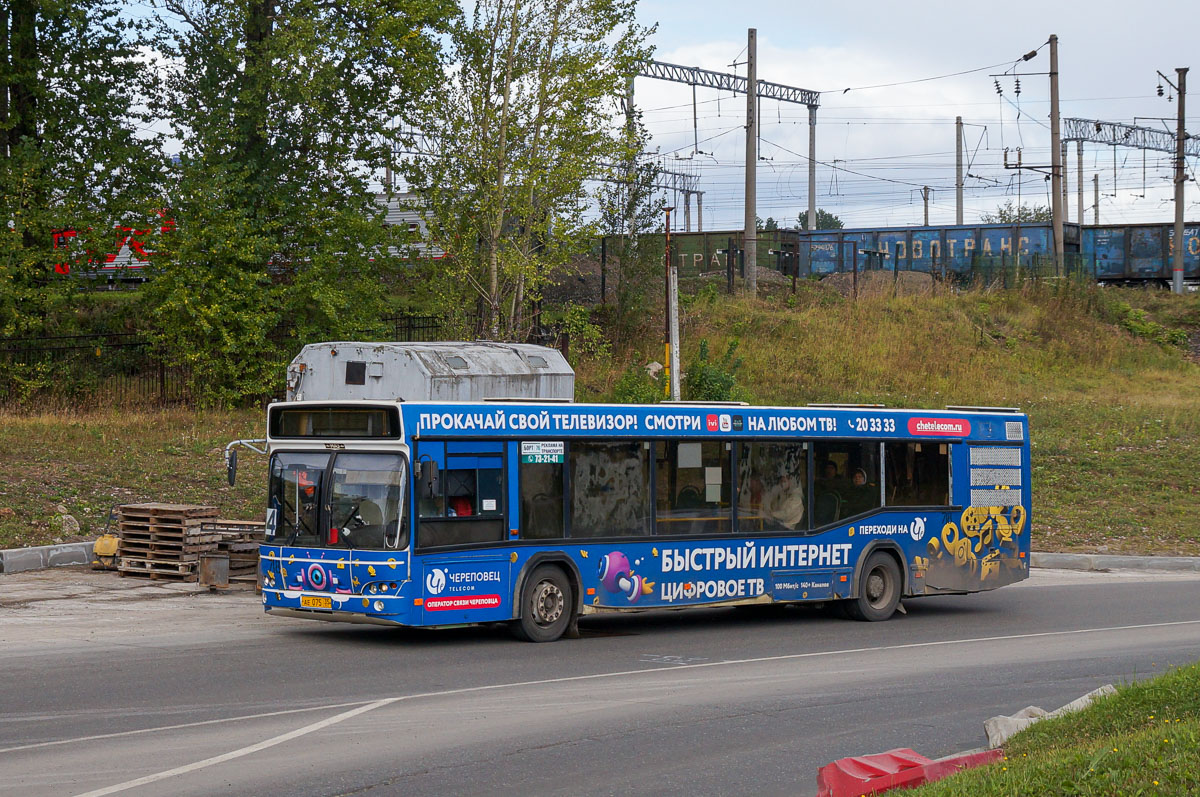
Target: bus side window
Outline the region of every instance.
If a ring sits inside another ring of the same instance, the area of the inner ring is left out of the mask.
[[[730,533],[732,529],[731,493],[731,444],[720,440],[699,441],[665,441],[656,443],[656,533],[661,535]]]
[[[819,442],[814,443],[815,471],[814,476],[813,527],[825,526],[878,508],[881,504],[879,442]]]
[[[564,496],[563,463],[520,463],[519,468],[519,484],[521,500],[520,535],[522,539],[556,539],[564,537]]]
[[[644,536],[650,534],[649,471],[649,452],[640,441],[619,441],[615,442],[588,442],[572,443],[569,448],[571,508],[571,537]]]
[[[808,483],[807,468],[807,444],[801,442],[761,443],[742,443],[739,458],[738,523],[742,532],[798,530],[808,529],[806,507]]]
[[[889,506],[949,506],[949,445],[944,443],[930,442],[917,443],[890,442],[885,445],[886,465],[886,499]]]

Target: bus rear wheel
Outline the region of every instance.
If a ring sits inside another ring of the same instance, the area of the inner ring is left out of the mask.
[[[570,623],[574,607],[573,593],[566,575],[557,567],[545,565],[536,568],[525,582],[521,592],[519,617],[513,626],[518,638],[532,642],[549,642],[559,639],[567,629]]]
[[[888,554],[881,551],[876,551],[870,555],[863,569],[863,575],[858,596],[846,602],[844,606],[847,615],[852,619],[871,622],[887,620],[894,614],[901,598],[902,584],[900,570],[894,558]]]

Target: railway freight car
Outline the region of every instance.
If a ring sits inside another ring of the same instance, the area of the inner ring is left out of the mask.
[[[760,268],[771,268],[805,277],[853,270],[856,261],[859,269],[878,268],[939,273],[962,277],[982,267],[1017,266],[1028,269],[1053,268],[1052,228],[1046,223],[1025,224],[955,225],[940,227],[900,227],[806,231],[796,230],[761,231],[758,238],[757,263]],[[728,265],[728,251],[734,251],[734,268],[745,267],[741,232],[673,233],[672,252],[684,274],[724,270]],[[1080,263],[1080,226],[1069,224],[1063,228],[1068,262],[1073,265]]]
[[[1094,277],[1100,282],[1128,282],[1143,283],[1149,281],[1170,282],[1172,278],[1174,249],[1174,229],[1172,224],[1153,224],[1105,225],[1083,227],[1082,252],[1084,264],[1093,270]],[[1184,225],[1184,278],[1189,281],[1200,280],[1200,224],[1190,223]]]
[[[852,270],[856,261],[860,270],[875,268],[930,272],[960,278],[999,268],[1020,268],[1036,274],[1080,273],[1103,283],[1171,282],[1174,232],[1171,223],[1111,225],[1064,225],[1065,263],[1060,271],[1053,263],[1052,228],[1047,222],[1018,225],[996,224],[874,228],[806,231],[794,230],[760,231],[756,258],[760,268],[770,268],[804,277]],[[672,234],[673,255],[684,274],[726,270],[729,250],[734,253],[734,269],[745,268],[742,231]],[[1185,281],[1200,282],[1200,223],[1185,224]]]

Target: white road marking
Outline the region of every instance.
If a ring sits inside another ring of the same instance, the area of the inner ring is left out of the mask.
[[[289,709],[200,721],[126,731],[26,744],[4,748],[0,748],[0,754],[17,751],[129,736],[166,731],[266,718],[301,713],[330,710],[360,706],[373,701],[362,700],[336,704],[321,705],[305,708]]]
[[[149,784],[245,756],[277,745],[308,734],[402,699],[397,697],[379,700],[292,731],[234,751],[104,788],[84,793],[81,797],[100,797],[140,786]]]
[[[921,648],[1087,634],[1164,628],[1200,624],[1200,619],[1133,625],[980,637],[801,653],[690,664],[677,664],[658,667],[478,686],[390,697],[374,701],[326,719],[254,744],[196,762],[81,794],[76,797],[100,797],[202,769],[213,765],[240,758],[331,726],[373,710],[404,701],[508,689],[644,675],[668,670],[675,672],[685,669],[699,669],[771,662]]]

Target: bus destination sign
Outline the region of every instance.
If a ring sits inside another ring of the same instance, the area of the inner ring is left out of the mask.
[[[521,442],[520,459],[521,464],[560,464],[564,462],[565,456],[565,444],[561,441],[532,441],[530,442]]]

